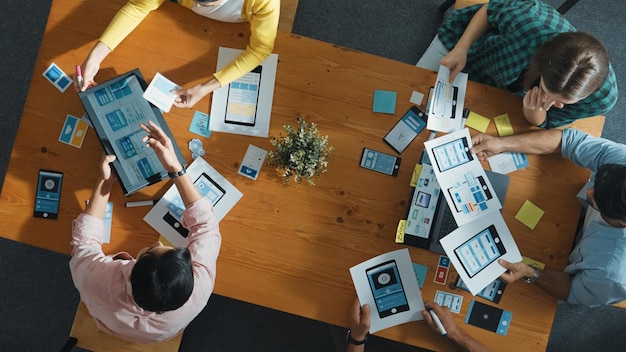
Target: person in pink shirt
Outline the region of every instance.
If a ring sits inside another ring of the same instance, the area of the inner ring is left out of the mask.
[[[221,243],[221,236],[210,200],[200,194],[176,157],[171,141],[158,126],[151,122],[141,126],[147,134],[143,141],[155,151],[160,161],[172,178],[186,207],[183,216],[183,224],[189,231],[187,247],[173,248],[159,242],[138,252],[136,259],[124,252],[113,255],[105,255],[101,249],[104,225],[103,218],[111,190],[117,179],[110,166],[115,156],[103,156],[99,176],[86,210],[74,220],[72,234],[73,249],[70,264],[71,275],[83,301],[101,330],[124,339],[141,343],[151,343],[167,340],[179,334],[201,311],[206,305],[214,287],[217,259]]]

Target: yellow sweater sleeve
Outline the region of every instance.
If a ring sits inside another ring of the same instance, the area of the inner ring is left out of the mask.
[[[109,49],[113,50],[138,26],[149,13],[162,5],[165,0],[129,0],[127,4],[121,8],[109,24],[100,38],[100,41],[104,43]]]
[[[251,25],[251,34],[250,41],[243,52],[234,60],[213,75],[219,81],[222,86],[227,84],[249,72],[266,59],[272,52],[277,33],[280,11],[280,0],[245,0],[242,15]]]

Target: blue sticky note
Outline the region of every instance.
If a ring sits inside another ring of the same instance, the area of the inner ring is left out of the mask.
[[[385,113],[390,114],[395,114],[395,109],[397,93],[392,91],[376,90],[374,92],[373,108],[373,112]]]
[[[413,264],[413,268],[420,288],[423,288],[427,271],[427,266],[415,263],[411,263]]]
[[[208,114],[203,113],[199,111],[195,111],[190,127],[189,126],[189,131],[208,138],[211,134],[211,131],[209,129],[209,122],[210,118]]]

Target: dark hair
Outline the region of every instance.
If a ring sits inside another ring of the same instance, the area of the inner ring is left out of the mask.
[[[608,53],[602,44],[592,36],[583,32],[566,32],[558,35],[546,42],[536,50],[535,55],[524,77],[524,89],[528,90],[537,85],[542,76],[546,88],[551,92],[562,95],[565,99],[579,101],[590,95],[601,88],[609,74],[609,66]]]
[[[149,251],[145,253],[136,261],[131,274],[131,281],[133,298],[138,305],[145,310],[160,313],[177,309],[185,303],[192,293],[194,282],[190,251],[186,248],[175,248],[162,253],[157,253]]]
[[[594,194],[593,198],[601,214],[606,217],[622,221],[626,221],[626,165],[610,164],[604,164],[596,172],[594,187]]]

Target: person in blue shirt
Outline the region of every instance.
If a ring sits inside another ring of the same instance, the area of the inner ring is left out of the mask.
[[[535,154],[560,153],[577,165],[590,169],[592,173],[590,180],[584,188],[588,203],[585,221],[583,225],[581,237],[569,256],[569,263],[563,272],[537,269],[522,263],[511,263],[501,260],[500,264],[508,270],[500,278],[508,283],[522,279],[529,283],[534,283],[554,296],[569,303],[596,306],[616,303],[626,299],[626,146],[606,139],[593,137],[583,132],[573,129],[557,130],[559,129],[535,131],[523,134],[501,137],[478,134],[472,137],[473,147],[470,151],[483,161],[496,154],[504,152],[517,152]]]

